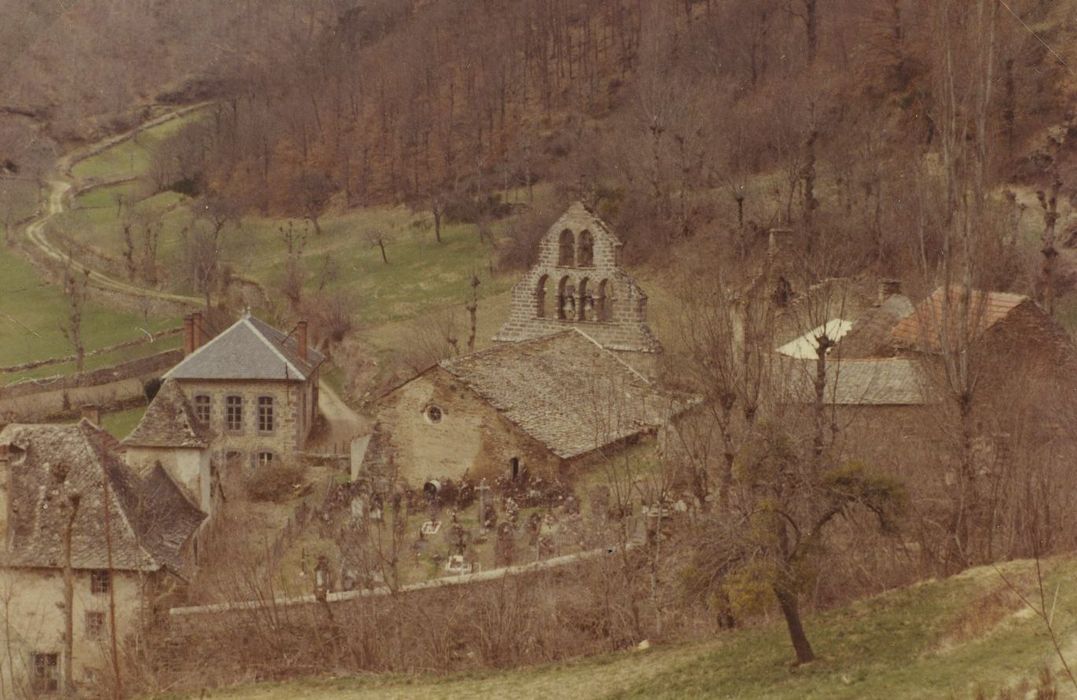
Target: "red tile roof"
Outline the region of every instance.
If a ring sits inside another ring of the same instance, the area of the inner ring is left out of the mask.
[[[939,287],[926,299],[917,306],[913,313],[900,320],[890,332],[892,342],[898,346],[936,352],[941,348],[941,321],[944,317],[944,303],[946,296],[943,287]],[[1008,316],[1014,309],[1030,300],[1027,296],[1001,292],[985,292],[972,289],[969,300],[971,337],[975,338]],[[947,325],[955,332],[962,287],[950,287]]]

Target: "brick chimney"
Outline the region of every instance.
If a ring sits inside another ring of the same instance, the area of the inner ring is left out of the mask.
[[[184,338],[183,350],[185,356],[190,355],[194,349],[194,320],[193,315],[188,315],[184,317],[183,328],[183,340]]]
[[[902,293],[902,285],[900,280],[894,279],[883,279],[879,281],[878,293],[879,295],[879,303],[885,302],[891,296]]]
[[[89,421],[96,426],[100,426],[101,418],[100,410],[98,406],[91,404],[81,406],[80,411],[80,417]]]
[[[194,312],[192,315],[192,352],[200,348],[205,341],[204,325],[203,320],[203,316],[201,312]]]
[[[299,358],[304,362],[308,361],[308,324],[306,320],[301,320],[297,322],[296,336]]]

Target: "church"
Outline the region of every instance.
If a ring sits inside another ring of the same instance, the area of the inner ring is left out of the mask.
[[[576,202],[553,225],[541,240],[538,262],[513,289],[510,317],[494,338],[494,346],[472,354],[446,359],[383,395],[378,401],[378,421],[373,436],[362,438],[352,448],[356,472],[391,472],[413,483],[442,478],[480,478],[521,472],[568,478],[589,464],[656,434],[695,400],[664,389],[639,369],[663,350],[646,321],[646,295],[619,264],[622,244],[598,217]]]

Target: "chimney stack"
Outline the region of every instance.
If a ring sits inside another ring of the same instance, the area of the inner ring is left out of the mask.
[[[308,325],[306,320],[301,320],[297,322],[296,336],[299,358],[304,362],[308,361]]]
[[[902,285],[900,280],[894,279],[882,279],[879,283],[879,303],[883,302],[891,296],[901,294],[902,290]]]
[[[184,317],[183,334],[184,341],[183,350],[185,356],[190,355],[194,349],[194,320],[193,315],[188,315]]]
[[[80,413],[81,418],[86,419],[96,426],[100,427],[101,417],[100,410],[98,406],[91,404],[81,406]]]
[[[194,312],[192,315],[192,352],[201,347],[204,342],[204,331],[203,316],[201,312]]]

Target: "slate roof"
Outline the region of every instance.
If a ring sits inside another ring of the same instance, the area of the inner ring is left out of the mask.
[[[108,543],[111,539],[112,569],[150,572],[166,569],[183,576],[182,548],[206,516],[189,502],[163,470],[154,470],[143,481],[118,458],[119,444],[110,435],[84,419],[76,424],[9,425],[0,432],[0,445],[10,446],[10,498],[9,549],[3,556],[4,565],[32,568],[62,568],[65,558],[63,538],[70,511],[70,496],[77,493],[79,502],[72,531],[72,565],[78,569],[103,569],[108,567]],[[106,511],[108,516],[110,537],[106,539]]]
[[[171,447],[204,448],[208,446],[211,437],[209,429],[198,421],[188,401],[174,379],[168,379],[162,385],[134,430],[122,440],[122,445],[138,447]]]
[[[324,360],[324,356],[312,348],[308,350],[307,362],[300,359],[296,339],[246,313],[237,322],[192,353],[165,374],[165,379],[256,380],[283,380],[306,381]]]
[[[854,321],[853,327],[837,345],[836,350],[845,358],[871,357],[886,353],[889,346],[891,331],[899,321],[913,313],[914,307],[908,297],[901,294],[893,294],[880,303],[868,309]]]
[[[848,359],[828,363],[827,382],[824,401],[828,405],[867,406],[910,406],[937,403],[937,394],[924,374],[920,365],[916,360],[901,358],[870,358],[866,359]],[[787,385],[790,401],[798,403],[808,403],[814,400],[815,362],[789,360],[784,366],[787,373]]]
[[[526,341],[496,346],[470,355],[441,362],[440,367],[476,393],[521,429],[563,459],[573,458],[626,438],[657,429],[691,404],[694,399],[660,390],[619,358],[578,329],[572,329]]]
[[[910,314],[898,322],[891,331],[890,338],[895,345],[937,352],[941,350],[940,335],[940,321],[943,316],[943,303],[946,297],[943,287],[939,287]],[[1005,318],[1020,305],[1032,302],[1027,296],[1008,293],[972,290],[970,303],[971,317],[975,325],[973,336],[978,336]],[[951,309],[950,323],[956,323],[957,307],[961,290],[957,287],[951,287],[949,298]]]

